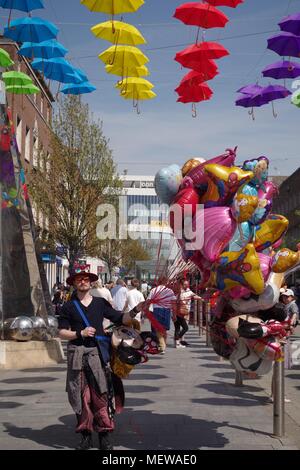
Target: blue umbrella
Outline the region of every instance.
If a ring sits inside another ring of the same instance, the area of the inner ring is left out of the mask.
[[[63,58],[55,58],[47,60],[43,60],[39,58],[32,61],[31,65],[33,69],[38,70],[43,72],[46,78],[64,83],[74,83],[78,84],[84,81],[71,64]]]
[[[85,82],[81,84],[69,84],[63,87],[61,91],[63,93],[67,95],[79,95],[84,94],[91,93],[96,90],[96,87],[89,82]]]
[[[76,73],[77,74],[80,76],[83,82],[88,82],[88,78],[86,74],[80,69],[75,67],[73,67],[73,69]]]
[[[50,22],[37,17],[24,17],[26,18],[17,19],[11,22],[9,26],[4,29],[4,36],[11,39],[16,42],[21,43],[26,42],[30,42],[39,43],[51,39],[55,39],[57,35],[59,30],[54,24]]]
[[[13,9],[21,11],[28,12],[27,13],[33,10],[39,9],[43,9],[44,8],[43,1],[41,0],[0,0],[0,7],[11,10]]]
[[[69,51],[60,43],[53,39],[53,40],[44,41],[40,43],[34,43],[28,42],[24,43],[18,52],[18,54],[29,58],[33,58],[33,57],[37,58],[50,59],[60,57],[64,57]]]

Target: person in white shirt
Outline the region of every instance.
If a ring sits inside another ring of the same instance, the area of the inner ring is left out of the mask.
[[[114,309],[120,311],[125,311],[127,307],[128,303],[128,290],[125,283],[122,279],[118,279],[117,284],[111,291],[113,302]]]
[[[150,300],[159,295],[164,307],[159,304],[152,304],[153,310],[153,315],[158,322],[164,327],[166,331],[170,330],[171,315],[174,310],[176,306],[176,297],[172,289],[166,287],[167,282],[167,278],[164,277],[159,280],[159,285],[151,290],[147,300]],[[165,354],[166,348],[166,335],[156,330],[156,334],[159,342],[159,347],[161,354]]]
[[[183,339],[189,328],[188,326],[188,322],[190,314],[192,300],[202,300],[201,296],[198,296],[190,289],[188,281],[185,280],[181,282],[181,287],[180,292],[178,296],[177,301],[176,320],[174,320],[175,331],[174,340],[175,348],[185,348],[189,344]]]
[[[148,284],[144,281],[141,285],[141,291],[144,297],[145,300],[148,294]]]
[[[112,307],[113,303],[113,299],[111,293],[107,288],[103,286],[101,279],[98,280],[98,281],[93,284],[90,293],[93,297],[103,298],[107,300],[111,305]]]
[[[145,300],[143,294],[138,290],[140,286],[140,282],[136,279],[132,279],[131,282],[132,289],[129,291],[127,296],[128,302],[127,311],[131,311],[132,310],[139,304]],[[141,322],[141,313],[140,313],[136,315],[135,319]]]

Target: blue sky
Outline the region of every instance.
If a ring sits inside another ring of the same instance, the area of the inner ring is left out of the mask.
[[[288,99],[275,102],[277,118],[273,118],[271,105],[256,110],[256,120],[252,121],[246,109],[235,107],[236,90],[246,84],[259,80],[261,84],[269,84],[267,79],[261,79],[261,70],[267,65],[280,59],[278,55],[266,49],[268,38],[279,29],[277,24],[286,14],[300,11],[300,0],[249,0],[235,9],[223,7],[222,10],[231,18],[225,29],[207,30],[206,40],[217,40],[230,50],[230,56],[218,61],[220,75],[208,83],[215,92],[212,100],[197,105],[198,115],[194,120],[191,115],[191,106],[176,103],[177,95],[174,90],[187,70],[180,67],[173,59],[176,53],[195,41],[196,28],[187,26],[172,17],[176,7],[183,3],[178,0],[148,0],[137,13],[124,15],[124,20],[137,26],[149,43],[142,48],[150,60],[149,67],[151,74],[149,78],[155,86],[156,100],[141,103],[142,114],[137,115],[130,102],[120,98],[114,86],[117,77],[105,74],[103,63],[98,60],[97,55],[111,45],[97,39],[90,33],[90,27],[107,19],[105,15],[90,12],[76,0],[45,0],[46,9],[34,13],[56,23],[60,29],[58,38],[70,51],[68,56],[74,64],[83,68],[97,88],[96,92],[83,98],[90,104],[91,111],[102,120],[105,135],[109,138],[120,173],[126,168],[129,174],[153,175],[162,167],[173,163],[182,164],[189,158],[195,156],[208,158],[221,154],[228,147],[239,146],[237,163],[261,155],[267,155],[271,161],[271,175],[289,175],[299,166],[300,146],[299,124],[300,110],[291,104]],[[1,10],[1,20],[4,25],[6,12]],[[287,85],[290,89],[292,82],[288,81]]]

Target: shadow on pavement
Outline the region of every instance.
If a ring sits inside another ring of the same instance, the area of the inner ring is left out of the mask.
[[[13,409],[23,406],[23,404],[14,402],[0,402],[0,409]]]
[[[46,393],[42,390],[31,390],[25,389],[27,390],[4,390],[0,391],[0,397],[24,397],[36,395]]]
[[[237,406],[243,407],[250,406],[258,406],[265,405],[269,404],[268,398],[263,397],[259,397],[259,400],[252,396],[251,395],[251,399],[246,399],[242,397],[238,398],[211,398],[195,399],[191,399],[192,403],[202,404],[202,405],[206,404],[206,405],[222,407],[225,406],[232,406],[236,407]]]
[[[41,383],[52,382],[58,380],[58,378],[50,377],[29,377],[21,378],[22,377],[18,378],[2,380],[1,383],[10,384],[28,384]]]
[[[133,380],[133,381],[138,380],[147,380],[149,381],[154,380],[167,379],[168,377],[164,375],[154,374],[149,374],[137,373],[139,371],[136,371],[136,373],[128,377],[126,380],[128,381]]]
[[[126,393],[142,393],[159,392],[161,388],[157,387],[150,386],[136,385],[131,385],[124,382]]]
[[[47,373],[62,372],[66,373],[66,367],[52,367],[47,368],[40,368],[26,369],[20,370],[20,372],[25,373]]]

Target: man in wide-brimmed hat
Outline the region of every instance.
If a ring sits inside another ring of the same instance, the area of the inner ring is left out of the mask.
[[[111,434],[114,429],[113,415],[115,410],[121,409],[124,398],[124,394],[121,381],[111,373],[108,363],[109,359],[108,353],[110,338],[105,336],[103,329],[103,319],[105,318],[118,325],[130,325],[132,320],[143,307],[142,303],[129,312],[125,313],[115,310],[105,299],[93,297],[90,293],[91,283],[98,280],[98,276],[89,272],[81,271],[70,276],[67,280],[67,284],[74,287],[76,291],[72,299],[63,306],[59,321],[60,338],[68,341],[68,358],[67,389],[69,401],[77,417],[77,425],[76,432],[81,433],[82,437],[80,444],[75,448],[79,450],[89,450],[92,446],[92,431],[98,432],[99,438],[99,448],[103,450],[112,450]]]

